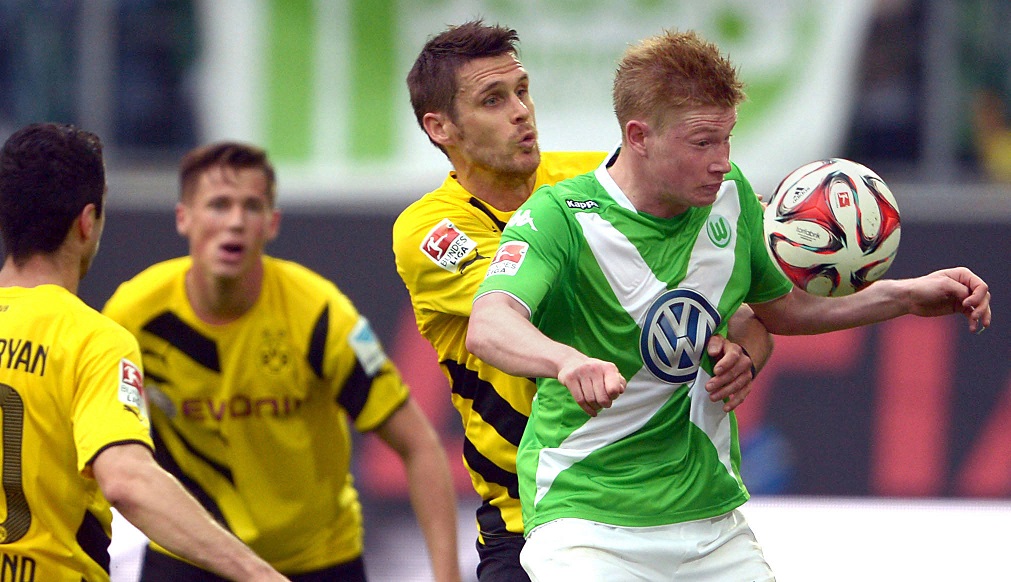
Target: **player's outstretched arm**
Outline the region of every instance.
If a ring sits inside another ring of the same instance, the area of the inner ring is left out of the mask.
[[[751,390],[753,379],[769,359],[773,349],[773,340],[772,336],[747,305],[742,305],[731,317],[728,323],[727,338],[717,335],[712,336],[707,345],[707,351],[714,360],[714,376],[707,382],[705,387],[713,402],[724,401],[724,411],[729,412],[744,402]]]
[[[158,466],[148,448],[139,444],[121,444],[104,449],[92,462],[92,471],[105,497],[126,519],[159,545],[205,569],[231,580],[266,582],[287,580],[213,519],[183,487],[175,478]]]
[[[534,378],[556,378],[569,389],[578,405],[591,416],[595,416],[600,409],[610,407],[614,399],[624,392],[625,380],[613,363],[589,357],[571,347],[552,340],[539,331],[528,319],[525,307],[506,293],[493,292],[480,296],[474,303],[468,329],[467,350],[490,364],[511,375]]]
[[[961,313],[969,319],[969,331],[978,333],[991,325],[990,292],[986,282],[966,267],[957,267],[937,271],[921,277],[908,280],[909,289],[910,313],[929,317]]]
[[[434,578],[437,582],[461,582],[457,546],[457,517],[456,498],[452,482],[447,456],[435,430],[412,398],[408,400],[375,431],[402,459],[407,475],[411,503],[425,539],[431,561]]]
[[[755,313],[773,334],[813,334],[850,328],[879,322],[909,314],[927,317],[934,317],[961,313],[968,318],[970,331],[977,332],[989,326],[991,321],[990,295],[987,283],[967,268],[957,267],[938,271],[916,278],[878,281],[861,291],[842,297],[817,297],[796,289],[784,296],[769,302],[750,305]]]

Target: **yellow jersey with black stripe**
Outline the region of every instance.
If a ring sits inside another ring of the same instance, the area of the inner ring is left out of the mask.
[[[152,447],[143,399],[140,354],[136,340],[123,328],[91,308],[67,289],[52,284],[32,288],[0,287],[0,409],[2,413],[2,522],[0,526],[0,579],[48,582],[108,581],[109,577],[112,512],[91,473],[90,464],[102,450],[118,444],[137,443]]]
[[[141,346],[159,463],[179,478],[204,506],[250,547],[279,570],[292,573],[316,570],[352,560],[362,554],[363,535],[359,500],[350,473],[351,442],[349,420],[357,431],[374,430],[407,400],[409,392],[366,321],[338,288],[321,276],[293,262],[264,256],[262,290],[253,307],[236,321],[215,326],[198,319],[187,298],[184,281],[192,259],[183,257],[154,265],[120,286],[103,310],[137,336]]]
[[[475,490],[483,499],[476,515],[480,538],[523,533],[516,469],[517,448],[529,415],[536,385],[529,379],[512,377],[483,362],[468,352],[465,345],[467,327],[474,295],[497,248],[502,231],[514,213],[496,209],[473,196],[460,185],[451,172],[441,187],[425,195],[402,212],[393,226],[393,247],[398,271],[409,292],[419,331],[434,347],[451,389],[453,404],[460,414],[465,432],[463,458]],[[593,170],[604,160],[605,152],[544,152],[537,172],[535,188]]]

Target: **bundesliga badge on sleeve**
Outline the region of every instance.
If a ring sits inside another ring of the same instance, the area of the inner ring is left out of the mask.
[[[147,404],[144,394],[143,375],[139,366],[124,357],[120,362],[120,368],[118,392],[118,399],[126,406],[131,409],[136,411],[140,416],[146,420],[147,416]]]

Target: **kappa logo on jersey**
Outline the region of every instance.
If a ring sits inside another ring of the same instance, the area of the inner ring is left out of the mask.
[[[460,230],[448,219],[443,219],[428,233],[421,244],[420,249],[428,258],[445,270],[452,272],[457,272],[459,262],[477,247],[477,243]]]
[[[520,241],[514,241],[502,244],[498,250],[491,264],[489,265],[486,276],[499,275],[515,275],[522,263],[529,247],[528,243]]]
[[[655,299],[647,311],[640,338],[640,351],[644,364],[654,376],[665,382],[676,384],[690,382],[695,378],[705,351],[705,346],[709,338],[720,324],[721,318],[714,306],[702,295],[690,289],[674,289],[665,292]]]
[[[508,222],[506,226],[520,227],[528,224],[532,230],[537,231],[530,209],[518,210]]]
[[[123,404],[146,413],[146,406],[144,395],[143,376],[139,367],[124,357],[120,362],[120,376],[118,394],[119,399]]]
[[[574,209],[587,210],[597,208],[599,208],[599,204],[595,201],[591,200],[570,200],[566,199],[566,205],[570,208]]]

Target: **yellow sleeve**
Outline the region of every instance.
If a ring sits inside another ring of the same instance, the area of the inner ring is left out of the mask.
[[[501,233],[493,218],[472,207],[466,207],[457,201],[429,200],[424,198],[403,212],[395,223],[393,231],[393,246],[398,271],[408,290],[415,310],[421,312],[429,311],[469,317],[473,297],[498,246]]]
[[[81,360],[73,406],[73,430],[78,453],[78,469],[82,471],[104,447],[117,442],[137,442],[154,449],[150,434],[150,427],[143,390],[143,374],[139,348],[136,340],[123,328],[110,324],[101,329],[82,344]]]
[[[338,291],[334,300],[330,302],[330,328],[333,332],[327,342],[327,369],[335,371],[333,378],[337,386],[336,400],[347,412],[356,429],[361,432],[372,430],[381,424],[407,400],[410,393],[399,372],[388,357],[367,319],[360,314],[348,298]]]

